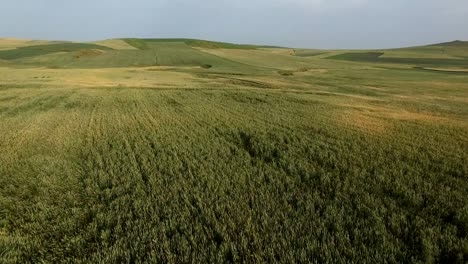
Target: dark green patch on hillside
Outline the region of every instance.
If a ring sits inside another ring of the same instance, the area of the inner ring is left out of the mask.
[[[53,53],[64,52],[70,52],[84,50],[88,49],[111,50],[111,48],[104,46],[94,44],[80,43],[59,43],[61,44],[56,44],[40,45],[24,47],[19,48],[12,50],[6,50],[0,51],[0,59],[11,60],[29,57],[39,56]]]
[[[216,49],[220,48],[229,49],[255,49],[259,47],[254,45],[236,44],[221,42],[210,41],[193,39],[177,38],[157,39],[141,39],[130,38],[126,39],[122,39],[130,45],[142,50],[150,48],[148,44],[150,43],[173,42],[181,42],[193,47],[209,48]]]
[[[359,52],[354,52],[352,53],[346,53],[333,56],[326,58],[328,59],[341,60],[361,62],[386,63],[409,64],[431,66],[451,66],[468,67],[468,60],[464,59],[450,59],[428,58],[386,58],[380,57],[385,53],[381,52],[367,52],[363,53]]]
[[[215,49],[219,48],[230,49],[256,49],[257,47],[258,46],[251,45],[239,44],[235,44],[222,42],[218,42],[201,40],[190,39],[185,41],[184,42],[188,45],[193,47],[210,48]]]
[[[446,74],[461,75],[468,75],[468,72],[464,71],[451,70],[441,69],[435,69],[420,67],[413,67],[417,70],[426,71],[436,73]]]
[[[412,47],[387,50],[390,51],[397,51],[414,52],[424,54],[430,54],[447,55],[453,57],[457,57],[463,59],[468,59],[468,42],[464,41],[454,41],[424,46]]]
[[[455,41],[442,43],[431,45],[428,46],[455,46],[459,47],[461,46],[468,47],[468,41],[463,41],[457,40]]]
[[[181,42],[146,42],[137,40],[133,43],[141,48],[140,50],[113,50],[101,53],[93,52],[86,50],[74,52],[53,54],[46,56],[20,59],[14,62],[18,64],[57,68],[106,68],[129,67],[166,66],[198,66],[204,68],[203,71],[210,70],[214,70],[224,72],[240,72],[257,73],[266,71],[256,67],[247,65],[219,57],[193,48]]]
[[[300,57],[312,57],[328,53],[328,52],[321,51],[315,50],[294,50],[294,55]]]
[[[128,38],[130,39],[123,39],[126,43],[138,49],[142,50],[149,49],[149,48],[146,41],[142,39]]]
[[[368,52],[364,53],[346,53],[328,57],[328,59],[344,60],[355,61],[362,61],[369,62],[367,61],[377,62],[384,53],[382,52]]]

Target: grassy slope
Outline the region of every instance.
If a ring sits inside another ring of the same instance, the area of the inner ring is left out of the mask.
[[[191,39],[177,38],[172,39],[124,39],[128,44],[140,49],[146,49],[150,48],[148,44],[155,43],[165,43],[170,42],[168,43],[178,42],[187,44],[189,46],[194,47],[214,49],[220,48],[229,49],[256,49],[262,46],[248,45],[240,44],[236,44],[221,42],[208,41],[204,40]]]
[[[421,54],[423,55],[428,54],[439,55],[443,55],[455,58],[468,58],[468,41],[453,41],[455,42],[450,42],[418,47],[413,47],[394,50],[392,51],[409,51]]]
[[[0,50],[9,50],[18,48],[23,47],[40,45],[51,44],[55,44],[64,43],[60,41],[55,41],[35,40],[20,39],[10,38],[0,38]]]
[[[0,59],[8,60],[12,60],[30,57],[45,55],[53,53],[66,52],[71,52],[83,50],[93,49],[106,50],[111,50],[107,47],[94,44],[80,43],[60,43],[58,44],[52,44],[38,45],[23,47],[11,50],[0,50]]]
[[[422,66],[431,66],[435,67],[439,66],[462,67],[468,68],[468,42],[461,42],[451,42],[419,47],[415,47],[399,49],[367,52],[366,51],[356,52],[346,52],[328,57],[332,59],[365,62],[388,63],[407,64],[414,64]]]
[[[272,54],[271,52],[263,50],[253,50],[231,49],[202,49],[202,51],[233,61],[240,62],[244,64],[265,68],[275,69],[290,70],[295,70],[310,67],[310,64],[300,58],[288,55],[280,54]]]
[[[312,57],[324,54],[328,54],[327,53],[326,51],[319,50],[301,49],[294,49],[294,55],[300,57]]]
[[[438,66],[442,67],[446,66],[455,67],[453,66],[464,67],[468,67],[468,59],[454,59],[432,58],[412,58],[390,57],[381,57],[386,53],[382,52],[370,52],[366,53],[360,52],[354,53],[346,53],[333,56],[329,57],[329,59],[342,60],[361,62],[389,63],[404,64],[412,64],[424,66],[432,66],[436,67]]]
[[[262,70],[257,68],[211,55],[193,48],[181,42],[151,42],[146,44],[146,48],[142,50],[107,50],[101,53],[92,54],[92,56],[82,55],[82,51],[63,53],[57,53],[44,56],[40,56],[17,60],[17,63],[24,65],[34,65],[58,68],[92,68],[115,67],[121,67],[168,66],[211,66],[212,71],[254,72],[261,72]]]
[[[298,59],[313,69],[287,76],[234,61],[242,55],[234,52],[228,60],[193,49],[184,44],[150,43],[150,49],[135,51],[107,51],[78,63],[61,53],[35,57],[38,66],[53,59],[75,69],[0,68],[0,241],[0,262],[165,262],[169,263],[192,262],[352,262],[367,263],[394,262],[427,262],[464,263],[468,257],[468,209],[467,205],[468,145],[468,75],[427,72],[409,68],[376,68],[372,62],[353,63],[315,58]],[[224,66],[225,72],[211,73],[214,69],[166,69],[150,68],[88,69],[100,65],[129,65],[137,57],[137,61],[158,60],[177,65],[189,65],[201,58]],[[262,53],[252,65],[270,58]],[[226,74],[235,69],[248,75]]]
[[[98,41],[91,43],[94,44],[110,47],[109,48],[116,50],[122,50],[137,49],[126,42],[124,40],[118,39],[108,39],[106,40]]]

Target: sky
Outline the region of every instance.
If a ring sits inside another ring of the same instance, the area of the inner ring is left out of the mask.
[[[344,49],[394,48],[437,43],[455,40],[468,40],[468,0],[230,0],[58,0],[1,0],[0,17],[0,37],[8,37],[34,39],[88,41],[127,37],[154,38],[167,38],[171,37],[194,38],[239,43],[272,45],[301,48]]]

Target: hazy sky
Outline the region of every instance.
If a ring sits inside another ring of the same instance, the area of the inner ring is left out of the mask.
[[[375,48],[396,47],[435,43],[459,39],[468,40],[468,0],[235,0],[75,0],[1,0],[0,17],[0,37],[86,41],[125,37],[179,37],[196,38],[241,43],[266,44],[296,47],[323,48]]]

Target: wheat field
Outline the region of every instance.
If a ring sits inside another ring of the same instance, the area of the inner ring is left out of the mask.
[[[185,263],[189,262],[308,263],[380,262],[465,263],[468,257],[468,77],[461,62],[446,62],[461,52],[458,45],[444,57],[424,55],[411,62],[418,50],[388,50],[383,58],[366,53],[357,57],[354,51],[322,51],[243,46],[188,40],[143,40],[128,39],[82,44],[39,44],[52,46],[43,48],[24,46],[28,54],[9,49],[0,52],[0,263]],[[446,73],[427,69],[450,69]]]

